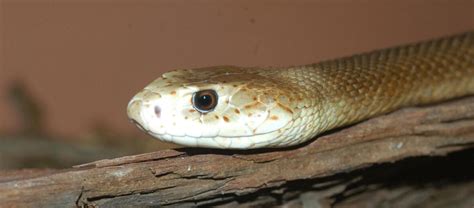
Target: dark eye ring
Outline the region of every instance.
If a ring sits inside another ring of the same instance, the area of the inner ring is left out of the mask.
[[[212,111],[217,106],[218,102],[218,96],[215,90],[201,90],[201,91],[195,92],[192,97],[192,103],[194,108],[198,111],[202,113],[206,113]]]

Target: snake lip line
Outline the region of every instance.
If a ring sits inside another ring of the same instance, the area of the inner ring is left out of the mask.
[[[202,137],[196,137],[188,135],[180,136],[163,133],[160,134],[160,133],[153,132],[149,130],[145,129],[143,129],[139,127],[141,130],[148,134],[160,137],[161,136],[167,135],[175,137],[189,137],[197,139],[201,138],[205,139],[209,139],[214,138],[219,135],[214,136]],[[269,134],[274,132],[276,131],[270,131],[272,132],[261,133],[257,133],[252,135],[246,136],[245,137],[256,136]],[[225,136],[225,138],[230,138],[228,139],[235,138],[241,138],[244,136],[239,135],[235,135],[233,136]]]

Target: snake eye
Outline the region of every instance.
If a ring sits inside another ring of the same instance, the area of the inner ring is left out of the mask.
[[[206,113],[212,111],[216,106],[218,102],[218,97],[217,93],[213,90],[203,90],[194,93],[192,98],[193,106],[196,110],[202,113]]]

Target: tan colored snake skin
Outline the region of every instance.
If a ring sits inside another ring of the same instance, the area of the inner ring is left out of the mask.
[[[272,147],[284,147],[304,142],[327,130],[346,125],[407,106],[427,104],[474,93],[474,33],[470,32],[445,38],[357,55],[310,65],[279,68],[247,68],[231,66],[221,66],[208,68],[175,70],[164,74],[147,86],[132,99],[128,106],[128,115],[142,130],[159,139],[187,146],[240,149]]]

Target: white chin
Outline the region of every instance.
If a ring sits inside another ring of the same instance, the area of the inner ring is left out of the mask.
[[[177,144],[189,147],[214,148],[217,149],[252,149],[270,147],[278,147],[279,142],[275,140],[275,135],[271,133],[265,134],[248,137],[197,137],[182,136],[164,135],[151,135],[160,140]]]

